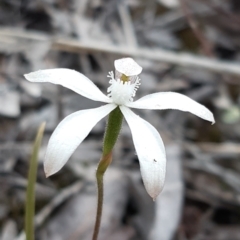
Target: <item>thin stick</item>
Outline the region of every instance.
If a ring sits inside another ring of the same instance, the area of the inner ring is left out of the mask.
[[[118,3],[118,9],[122,24],[124,33],[126,40],[128,46],[134,48],[136,48],[138,44],[137,41],[135,34],[134,29],[131,18],[129,11],[128,6],[127,6],[125,1]]]
[[[142,48],[131,48],[124,45],[115,45],[103,42],[89,41],[79,41],[72,38],[64,39],[54,38],[54,36],[50,37],[47,35],[42,33],[31,31],[21,30],[14,28],[0,28],[0,40],[2,36],[9,37],[9,41],[8,43],[12,48],[16,47],[17,41],[19,38],[21,39],[41,41],[51,41],[54,49],[62,51],[75,52],[81,52],[85,51],[94,52],[104,52],[126,56],[141,57],[146,58],[151,60],[160,61],[183,66],[192,67],[198,67],[206,69],[220,73],[226,73],[231,74],[240,75],[240,70],[239,63],[233,62],[220,61],[216,59],[209,59],[209,58],[191,54],[185,52],[179,53],[158,48],[154,49]]]
[[[82,181],[78,181],[73,184],[65,188],[48,203],[44,208],[40,210],[40,212],[36,214],[34,221],[35,228],[37,228],[41,226],[49,216],[56,207],[57,207],[67,200],[67,199],[76,194],[82,189],[83,185],[84,185]],[[21,232],[17,238],[14,239],[16,240],[26,240],[25,233],[23,232]]]
[[[205,55],[211,58],[212,57],[214,57],[213,48],[212,44],[209,42],[201,31],[198,26],[198,24],[194,17],[192,13],[189,9],[189,7],[186,1],[187,0],[180,0],[180,3],[186,18],[190,26],[196,37],[199,41],[202,47],[202,49]]]

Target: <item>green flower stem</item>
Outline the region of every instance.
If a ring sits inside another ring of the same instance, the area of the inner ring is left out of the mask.
[[[120,132],[123,118],[123,116],[118,106],[116,109],[112,111],[109,115],[108,121],[104,137],[103,148],[103,152],[102,157],[98,165],[96,172],[97,186],[98,190],[97,211],[94,230],[92,240],[97,240],[100,227],[102,213],[103,199],[104,194],[103,181],[103,177],[105,172],[110,164],[112,160],[112,150],[116,142]]]
[[[112,150],[116,142],[120,132],[122,124],[123,116],[121,111],[119,107],[118,107],[112,111],[109,115],[109,117],[105,132],[103,146],[103,156],[104,156],[110,153]]]
[[[45,122],[40,125],[40,126],[38,130],[37,135],[35,140],[31,157],[28,175],[28,182],[26,194],[25,216],[25,226],[26,240],[34,240],[34,225],[35,205],[35,187],[37,171],[38,161],[38,154],[40,147],[45,127]]]

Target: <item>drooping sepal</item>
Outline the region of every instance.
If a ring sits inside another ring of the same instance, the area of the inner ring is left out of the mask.
[[[127,107],[121,106],[120,108],[129,126],[132,133],[133,141],[139,160],[141,173],[145,188],[150,196],[155,200],[156,198],[163,189],[166,171],[166,157],[164,145],[160,136],[156,129],[149,123],[135,114]]]

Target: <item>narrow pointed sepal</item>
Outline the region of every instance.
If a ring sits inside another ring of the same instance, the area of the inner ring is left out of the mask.
[[[159,134],[155,128],[149,123],[135,114],[127,107],[121,106],[120,108],[130,128],[132,134],[133,140],[134,145],[139,159],[141,173],[145,188],[149,195],[155,200],[156,198],[163,189],[166,171],[166,158],[165,149],[161,138]]]
[[[201,118],[211,122],[212,122],[213,125],[215,122],[214,117],[211,111],[210,111],[204,106],[195,101],[188,97],[182,94],[173,92],[161,92],[159,93],[155,93],[147,95],[134,102],[131,102],[126,105],[129,107],[141,109],[151,109],[155,110],[174,109],[189,112]]]
[[[79,145],[87,136],[91,130],[96,124],[98,122],[116,108],[116,105],[112,104],[108,104],[106,105],[92,109],[78,111],[68,116],[62,120],[53,133],[50,139],[48,144],[44,162],[44,167],[45,173],[47,177],[57,172],[62,168]]]
[[[97,86],[89,79],[84,75],[74,70],[68,69],[60,68],[58,69],[53,69],[41,70],[29,73],[30,74],[25,74],[24,76],[28,81],[33,82],[50,82],[48,83],[58,84],[70,89],[83,96],[92,100],[97,101],[108,103],[112,102],[110,98],[103,94]]]

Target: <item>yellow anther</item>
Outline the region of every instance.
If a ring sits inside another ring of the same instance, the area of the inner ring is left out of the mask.
[[[122,74],[120,78],[122,82],[123,80],[124,83],[129,81],[129,77],[124,74]]]

